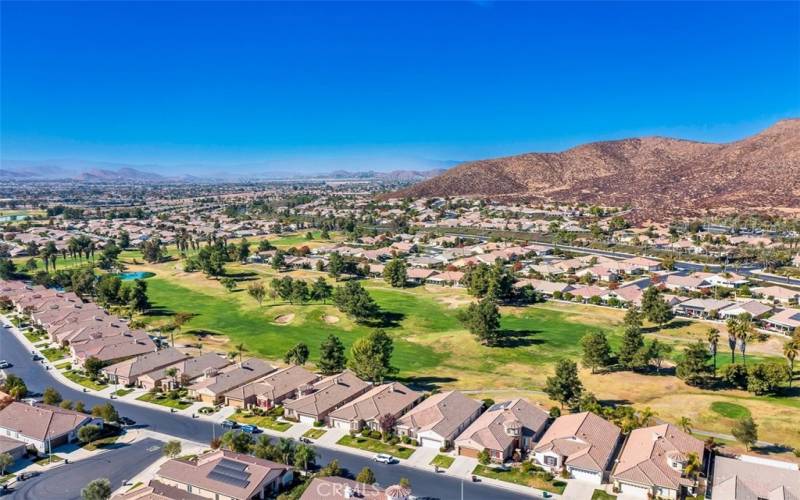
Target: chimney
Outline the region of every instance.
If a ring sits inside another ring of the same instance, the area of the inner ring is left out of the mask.
[[[394,393],[395,391],[394,383],[390,383],[392,384],[389,384],[388,391],[390,393]]]

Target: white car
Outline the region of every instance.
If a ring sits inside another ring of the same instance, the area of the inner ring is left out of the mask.
[[[391,455],[387,454],[379,454],[375,456],[374,461],[387,464],[391,464],[395,462],[395,458]]]
[[[11,366],[11,364],[5,360],[0,360],[0,369],[4,369],[12,367]]]

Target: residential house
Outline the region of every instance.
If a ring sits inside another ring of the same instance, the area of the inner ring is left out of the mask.
[[[296,395],[298,388],[311,384],[319,379],[319,376],[299,366],[290,366],[271,373],[263,378],[234,389],[225,394],[226,405],[241,408],[247,408],[253,406],[268,409],[280,404],[286,399]]]
[[[775,302],[779,302],[785,304],[797,304],[800,300],[800,291],[794,290],[779,286],[770,286],[766,287],[757,287],[752,290],[764,298]]]
[[[800,498],[800,473],[796,464],[793,464],[744,455],[736,458],[717,455],[714,461],[712,485],[710,489],[710,500],[795,500]]]
[[[752,300],[745,302],[737,302],[732,305],[718,311],[718,315],[720,319],[726,319],[734,317],[737,317],[742,314],[749,314],[754,319],[759,319],[767,315],[772,312],[773,308],[758,301],[754,300]]]
[[[455,440],[456,454],[472,457],[477,457],[480,452],[486,450],[493,461],[504,462],[513,457],[518,449],[522,458],[532,448],[534,443],[544,430],[549,421],[549,416],[547,412],[523,399],[519,398],[494,404],[462,432]]]
[[[427,279],[437,274],[437,270],[422,268],[408,268],[406,274],[407,272],[407,281],[414,283],[419,284],[425,283]]]
[[[297,399],[284,401],[285,417],[304,423],[313,424],[317,422],[325,422],[330,413],[368,391],[372,385],[356,377],[351,371],[345,371],[339,374],[333,375],[318,381],[311,385],[299,388]]]
[[[211,404],[217,404],[223,402],[225,393],[265,376],[275,370],[273,366],[259,359],[252,358],[242,363],[235,365],[214,375],[206,377],[189,386],[188,391],[190,397]]]
[[[431,284],[447,286],[459,286],[464,276],[464,273],[459,271],[444,271],[429,277],[426,281],[427,283]]]
[[[106,367],[101,370],[106,376],[110,383],[124,385],[139,385],[139,377],[152,371],[172,365],[189,357],[188,355],[172,347],[167,348],[135,357]]]
[[[696,479],[687,476],[684,472],[690,456],[695,455],[701,466],[697,473],[703,470],[704,443],[670,424],[634,429],[628,436],[611,477],[615,486],[624,495],[646,499],[649,498],[682,499],[685,494],[694,494]]]
[[[260,500],[274,497],[282,489],[290,485],[293,479],[293,470],[288,466],[249,455],[220,449],[203,454],[194,458],[186,459],[179,458],[166,461],[161,465],[156,474],[156,479],[162,483],[204,498],[234,500]]]
[[[780,311],[770,317],[764,319],[763,322],[766,328],[775,331],[791,335],[796,328],[800,327],[800,310],[788,308]]]
[[[484,405],[480,402],[472,399],[457,391],[449,391],[432,395],[398,419],[395,427],[399,436],[408,436],[417,442],[420,446],[439,449],[444,448],[449,448],[457,437],[473,422],[480,416]]]
[[[207,353],[200,356],[187,358],[171,365],[153,370],[138,377],[138,383],[148,391],[160,385],[165,391],[188,385],[200,377],[211,377],[216,375],[221,371],[233,363],[225,356],[214,353]],[[174,379],[166,373],[171,368],[175,368],[176,372]]]
[[[564,469],[573,478],[600,484],[605,480],[612,464],[621,435],[621,431],[617,426],[590,412],[559,416],[544,434],[534,450],[535,461],[556,473]]]
[[[529,285],[546,296],[551,296],[556,292],[564,293],[571,292],[574,288],[573,286],[567,283],[554,282],[536,279],[521,279],[512,285],[516,288],[520,288]]]
[[[661,263],[657,260],[639,256],[622,260],[621,263],[625,264],[629,272],[654,272],[661,269]]]
[[[49,405],[13,402],[0,411],[0,434],[34,447],[41,453],[46,453],[59,446],[75,441],[77,437],[78,430],[85,425],[92,424],[102,426],[102,419],[96,419],[90,415]]]
[[[677,314],[689,317],[704,318],[716,318],[720,311],[736,304],[732,301],[727,300],[707,299],[698,298],[686,301],[676,305],[674,309]]]
[[[698,291],[703,287],[707,286],[707,281],[703,278],[673,274],[669,274],[662,278],[662,283],[665,288],[675,291]]]
[[[165,484],[152,478],[146,486],[134,487],[132,490],[112,496],[110,500],[205,500],[205,497],[190,493],[185,490],[178,487]]]
[[[331,412],[328,417],[330,426],[351,431],[358,431],[365,427],[374,430],[381,430],[381,419],[388,414],[395,420],[411,408],[422,398],[422,394],[412,390],[404,385],[397,382],[391,382],[373,387],[368,391],[350,402]]]
[[[2,435],[0,435],[0,455],[7,453],[10,455],[13,461],[19,460],[26,454],[27,448],[26,442],[15,439]]]

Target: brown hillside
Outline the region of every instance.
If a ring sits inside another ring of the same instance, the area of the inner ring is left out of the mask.
[[[463,163],[434,178],[421,182],[390,196],[428,197],[433,196],[484,196],[498,198],[535,199],[613,205],[632,205],[641,216],[693,214],[709,209],[745,208],[763,210],[800,207],[800,119],[782,120],[757,135],[727,144],[713,144],[658,137],[635,138],[586,144],[558,153],[534,153]]]

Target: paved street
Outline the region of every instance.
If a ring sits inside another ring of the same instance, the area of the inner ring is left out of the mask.
[[[457,478],[401,465],[386,465],[373,462],[370,458],[317,446],[320,463],[324,464],[336,458],[342,466],[355,475],[362,467],[370,467],[381,485],[396,484],[402,477],[409,478],[416,496],[446,499],[461,499],[462,481]],[[84,402],[88,407],[107,402],[107,399],[78,391],[59,382],[40,364],[32,362],[30,352],[13,334],[4,327],[0,326],[0,358],[8,361],[14,366],[7,371],[22,377],[31,391],[41,392],[50,385],[58,390],[65,399]],[[193,441],[205,443],[210,441],[214,432],[217,436],[223,432],[220,426],[204,420],[178,415],[172,415],[160,410],[115,400],[113,403],[121,415],[134,419],[138,424],[145,425],[147,429]],[[492,499],[503,500],[535,497],[513,491],[477,483],[463,482],[463,499]],[[80,479],[85,483],[98,476],[89,475]],[[42,499],[63,497],[40,497]]]
[[[90,481],[97,478],[106,478],[110,480],[113,489],[120,487],[123,481],[128,480],[162,456],[161,447],[162,443],[156,440],[147,438],[128,445],[124,445],[79,461],[53,468],[32,479],[14,484],[11,498],[23,500],[67,500],[80,499],[80,490]]]

